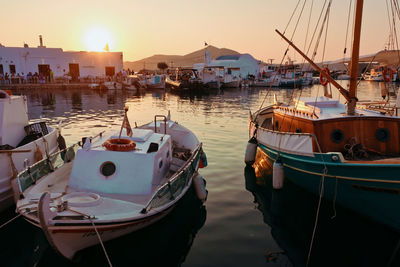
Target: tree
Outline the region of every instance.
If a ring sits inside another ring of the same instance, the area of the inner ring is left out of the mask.
[[[157,65],[157,68],[163,71],[168,68],[168,67],[167,63],[163,62],[159,62]]]

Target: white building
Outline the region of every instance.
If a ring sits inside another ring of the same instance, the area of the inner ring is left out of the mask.
[[[49,76],[50,69],[53,71],[54,77],[60,77],[69,73],[72,78],[93,76],[102,77],[108,75],[112,76],[122,70],[123,66],[123,56],[122,52],[108,52],[64,51],[60,48],[46,48],[42,43],[41,39],[41,45],[36,48],[31,48],[26,45],[23,47],[10,47],[0,46],[0,74],[22,74],[26,74],[30,72],[33,74],[36,72],[45,76]]]
[[[257,77],[260,70],[259,61],[249,54],[237,54],[235,55],[227,55],[221,56],[215,59],[216,60],[211,60],[207,66],[223,66],[226,71],[229,67],[234,68],[240,68],[238,75],[240,74],[242,78],[246,78],[250,75]],[[199,69],[203,69],[205,65],[204,63],[194,64],[194,68]]]

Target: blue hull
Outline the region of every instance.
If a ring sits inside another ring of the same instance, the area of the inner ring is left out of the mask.
[[[331,201],[334,201],[344,207],[371,218],[375,221],[388,226],[400,232],[400,166],[396,164],[361,164],[345,163],[341,162],[339,154],[332,153],[320,154],[314,154],[314,157],[298,155],[280,152],[280,156],[284,166],[284,171],[285,177],[306,190],[320,196],[322,180],[324,180],[323,187],[323,197]],[[259,143],[259,149],[257,153],[257,158],[266,160],[262,168],[267,168],[271,166],[278,156],[278,151],[277,151]],[[272,173],[272,170],[262,170],[268,174]]]

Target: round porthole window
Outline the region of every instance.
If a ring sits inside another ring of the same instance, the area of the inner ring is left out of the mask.
[[[384,128],[381,128],[377,129],[375,134],[377,139],[382,142],[386,142],[389,139],[390,135],[390,131],[389,133],[388,129]]]
[[[343,141],[344,137],[344,133],[340,130],[338,129],[336,129],[331,132],[331,140],[336,143],[341,143],[339,142]]]
[[[106,177],[108,177],[114,174],[116,170],[116,167],[114,163],[109,161],[103,163],[100,168],[100,172]]]

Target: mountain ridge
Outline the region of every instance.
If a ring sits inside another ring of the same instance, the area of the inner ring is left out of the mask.
[[[204,62],[204,57],[205,49],[209,51],[211,55],[211,60],[223,55],[241,54],[234,50],[226,48],[220,48],[210,45],[205,48],[201,49],[195,51],[184,55],[172,55],[156,54],[152,56],[144,58],[140,60],[136,61],[124,61],[124,68],[132,70],[137,71],[144,69],[151,70],[156,70],[158,62],[163,62],[167,63],[169,67],[192,67],[196,63],[200,63]],[[170,65],[172,61],[172,66]]]

